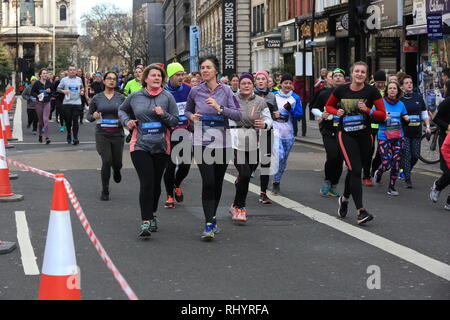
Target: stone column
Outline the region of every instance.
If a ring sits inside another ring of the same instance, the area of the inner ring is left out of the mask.
[[[23,47],[23,43],[19,43],[19,49],[18,54],[19,58],[23,58],[23,52],[24,54]]]
[[[35,45],[35,63],[39,63],[40,61],[40,45],[41,44],[37,43]]]

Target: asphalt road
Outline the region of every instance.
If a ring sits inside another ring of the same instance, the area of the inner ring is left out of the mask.
[[[200,174],[194,166],[184,185],[185,202],[172,210],[163,209],[164,191],[159,212],[160,230],[150,241],[142,242],[137,237],[140,221],[138,198],[139,183],[126,149],[122,184],[111,183],[111,202],[100,202],[100,159],[95,150],[93,124],[83,124],[80,130],[80,146],[65,145],[65,135],[56,131],[56,124],[51,122],[52,144],[48,146],[37,144],[37,139],[24,127],[24,141],[16,143],[16,148],[7,153],[11,158],[40,169],[64,173],[72,185],[94,231],[117,267],[140,299],[153,300],[217,300],[378,299],[450,299],[450,293],[450,232],[450,213],[442,209],[447,196],[444,191],[437,205],[428,200],[429,189],[437,174],[420,169],[414,173],[414,190],[404,190],[402,181],[398,183],[399,197],[393,198],[386,194],[386,187],[364,188],[364,201],[368,211],[375,215],[375,220],[364,227],[356,227],[356,210],[351,202],[349,215],[343,224],[337,217],[337,199],[322,198],[318,193],[323,180],[324,151],[317,147],[297,143],[290,158],[288,171],[281,182],[282,197],[275,198],[279,203],[267,206],[260,205],[256,194],[250,191],[248,199],[249,222],[245,226],[232,224],[227,212],[234,195],[234,185],[226,180],[219,215],[220,233],[213,242],[205,243],[200,240],[203,223]],[[42,267],[52,193],[52,180],[19,170],[19,179],[12,182],[14,192],[25,195],[25,201],[18,203],[0,204],[1,217],[0,236],[2,240],[17,241],[16,211],[25,211],[29,229],[29,234],[39,271]],[[72,209],[72,225],[75,242],[77,263],[81,271],[81,291],[83,299],[127,299],[98,255]],[[24,275],[20,248],[9,255],[0,256],[0,300],[36,300],[40,275]],[[237,173],[231,165],[228,170],[230,182]],[[308,217],[311,208],[319,212],[317,218]],[[259,185],[257,176],[251,184]],[[330,220],[326,224],[319,214]]]

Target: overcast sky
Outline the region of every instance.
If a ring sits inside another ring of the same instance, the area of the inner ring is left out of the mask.
[[[88,13],[90,9],[100,3],[113,4],[117,7],[130,12],[132,11],[132,5],[133,1],[131,0],[78,0],[77,3],[77,14],[78,28],[80,33],[83,33],[83,30],[81,28],[81,23],[80,19],[83,14]]]

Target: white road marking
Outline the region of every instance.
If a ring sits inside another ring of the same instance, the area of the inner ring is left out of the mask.
[[[17,228],[17,235],[19,246],[20,247],[22,264],[24,269],[25,275],[40,275],[39,269],[36,262],[36,259],[29,235],[29,230],[26,218],[25,211],[16,211],[15,216]]]
[[[22,117],[22,112],[23,100],[21,97],[17,99],[13,125],[14,123],[13,132],[13,136],[14,138],[18,139],[19,142],[23,141]]]
[[[324,224],[328,226],[369,244],[411,263],[450,282],[450,265],[429,257],[414,250],[377,235],[345,222],[337,218],[337,205],[336,208],[336,217],[305,206],[300,203],[285,197],[279,196],[272,196],[271,199],[276,203],[283,207],[293,210],[317,222]],[[248,190],[258,195],[260,194],[260,187],[251,183]],[[236,180],[236,177],[226,173],[225,180],[233,184]]]

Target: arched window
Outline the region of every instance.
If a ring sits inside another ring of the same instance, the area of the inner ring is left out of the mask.
[[[60,21],[66,21],[67,19],[67,9],[66,5],[61,5],[60,8]]]

